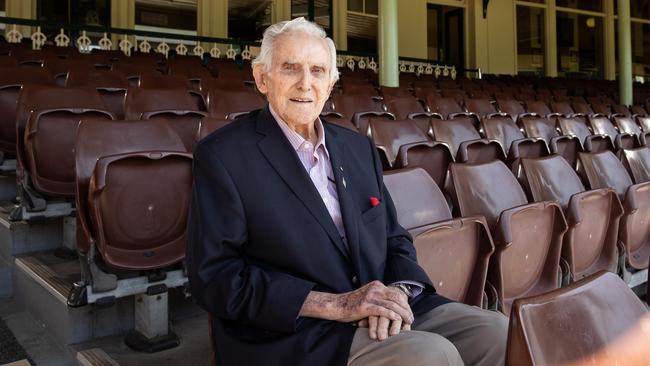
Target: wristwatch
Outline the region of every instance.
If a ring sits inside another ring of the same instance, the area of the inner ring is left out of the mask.
[[[410,286],[402,283],[396,283],[389,286],[394,287],[395,287],[399,289],[407,295],[407,297],[411,298],[412,294],[412,292]]]

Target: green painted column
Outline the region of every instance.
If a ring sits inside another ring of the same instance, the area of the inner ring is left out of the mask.
[[[399,86],[398,51],[398,13],[397,0],[379,0],[378,39],[379,67],[380,85],[384,86],[393,87]]]
[[[619,92],[620,104],[627,105],[633,104],[633,89],[631,35],[630,0],[618,0],[618,44],[619,82]]]

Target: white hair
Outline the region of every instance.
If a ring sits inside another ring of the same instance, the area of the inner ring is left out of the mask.
[[[327,36],[326,32],[317,23],[307,21],[304,17],[300,17],[289,21],[284,21],[276,23],[268,27],[264,32],[259,55],[252,61],[252,68],[259,64],[263,65],[265,72],[271,71],[273,46],[275,42],[280,35],[292,32],[303,32],[308,34],[325,40],[329,49],[330,55],[330,80],[334,83],[339,77],[336,60],[336,49],[333,40]]]

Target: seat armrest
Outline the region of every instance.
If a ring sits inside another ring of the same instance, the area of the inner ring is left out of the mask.
[[[439,113],[433,112],[415,112],[413,113],[409,113],[407,116],[408,119],[413,119],[423,117],[433,118],[442,119],[442,117]]]
[[[155,111],[150,111],[142,113],[141,118],[142,120],[149,119],[155,116],[158,116],[166,114],[171,114],[179,116],[184,116],[193,115],[201,117],[208,117],[208,114],[206,112],[191,110],[159,110]]]
[[[617,219],[621,217],[623,213],[623,207],[614,190],[610,188],[600,188],[602,189],[597,189],[580,192],[573,194],[570,198],[567,209],[565,212],[566,219],[569,226],[574,226],[580,224],[582,220],[581,210],[582,212],[581,201],[589,198],[598,197],[611,199],[614,203],[613,213]]]
[[[360,128],[360,126],[359,122],[362,117],[387,117],[393,120],[397,119],[396,118],[394,114],[390,112],[380,111],[364,111],[360,112],[355,112],[352,118],[352,121],[356,128]]]

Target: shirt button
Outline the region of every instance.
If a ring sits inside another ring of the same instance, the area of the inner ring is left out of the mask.
[[[351,280],[354,285],[357,285],[358,284],[358,280],[357,276],[353,276]]]

